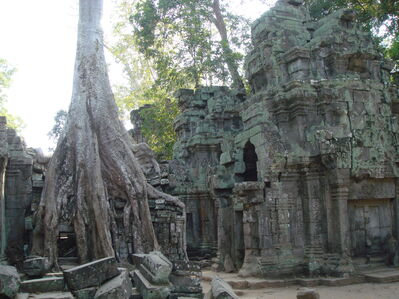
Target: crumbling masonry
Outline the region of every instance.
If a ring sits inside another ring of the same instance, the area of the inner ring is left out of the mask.
[[[178,138],[174,153],[174,160],[165,165],[162,177],[157,183],[164,190],[177,196],[186,203],[188,249],[191,256],[211,256],[217,254],[214,267],[227,271],[240,270],[241,275],[284,276],[298,273],[339,275],[353,271],[357,263],[386,254],[386,246],[391,238],[399,239],[399,180],[399,136],[398,125],[399,103],[397,87],[390,84],[391,62],[384,59],[375,46],[369,34],[362,31],[351,10],[340,10],[316,22],[311,20],[302,0],[281,0],[252,25],[253,48],[246,58],[246,70],[252,93],[247,97],[223,87],[208,87],[195,90],[180,90],[176,95],[183,113],[174,121]]]
[[[340,10],[316,22],[311,20],[302,0],[279,0],[274,7],[252,25],[253,48],[246,58],[247,75],[252,93],[248,95],[222,87],[206,87],[195,90],[180,90],[176,94],[182,113],[174,122],[178,138],[174,152],[174,160],[158,165],[147,145],[141,143],[134,146],[135,155],[150,183],[160,189],[178,197],[185,203],[185,207],[172,204],[160,198],[149,198],[152,220],[163,254],[134,255],[122,225],[125,202],[115,194],[111,194],[120,246],[116,256],[93,262],[97,265],[110,264],[116,269],[116,260],[134,262],[138,270],[133,273],[135,283],[142,294],[154,290],[164,295],[202,297],[199,265],[187,261],[185,247],[186,240],[190,257],[211,258],[214,268],[228,272],[237,270],[243,275],[258,275],[266,277],[278,277],[298,274],[319,275],[340,275],[355,271],[360,264],[387,256],[387,248],[399,239],[399,104],[398,89],[390,81],[391,62],[381,56],[369,35],[361,30],[351,10]],[[44,262],[44,257],[29,257],[33,215],[39,202],[48,160],[36,150],[28,149],[14,131],[6,128],[5,117],[0,118],[0,258],[18,266]],[[68,224],[61,221],[59,240],[60,258],[76,259],[76,241]],[[77,281],[82,284],[73,291],[104,292],[106,278],[96,277],[96,285],[87,290],[83,278]],[[118,270],[110,274],[126,289],[132,289],[128,272]],[[399,263],[397,254],[385,260],[390,263]],[[25,269],[41,275],[46,271],[40,268]],[[159,278],[158,266],[165,268],[165,277]],[[89,264],[69,272],[76,273],[82,270],[93,266]],[[55,277],[60,284],[63,290],[64,277]],[[137,135],[141,131],[136,127],[136,139],[141,142],[143,137]],[[134,122],[139,125],[140,120],[133,111]]]

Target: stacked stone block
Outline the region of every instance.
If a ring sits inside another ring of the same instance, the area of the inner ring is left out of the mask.
[[[252,92],[248,98],[222,87],[209,87],[196,90],[180,90],[176,95],[182,110],[175,123],[178,140],[175,146],[174,159],[166,168],[168,184],[163,186],[164,190],[177,195],[187,204],[187,244],[199,250],[204,244],[216,242],[218,250],[215,268],[222,270],[232,271],[241,269],[241,275],[259,275],[271,277],[292,275],[296,273],[340,275],[354,271],[353,264],[361,257],[384,254],[383,246],[391,235],[398,239],[398,143],[398,91],[389,78],[393,64],[382,57],[369,34],[361,29],[353,12],[348,9],[339,10],[317,21],[312,21],[302,0],[279,0],[274,7],[252,24],[253,48],[246,58],[246,72]]]
[[[182,208],[160,198],[161,199],[150,199],[149,204],[152,220],[156,236],[162,252],[172,261],[183,260],[186,258],[185,245],[185,216]]]
[[[171,299],[176,299],[184,297],[187,298],[203,298],[201,282],[202,273],[199,265],[189,261],[177,261],[173,263],[173,268],[172,272],[170,276],[170,280],[173,285],[172,290]]]
[[[179,197],[186,204],[187,222],[187,238],[188,252],[191,257],[201,256],[210,258],[215,255],[218,242],[218,230],[217,213],[220,205],[226,205],[221,203],[209,187],[210,180],[221,160],[227,161],[231,158],[226,154],[222,156],[222,148],[230,145],[234,139],[235,134],[242,129],[242,124],[237,107],[244,99],[244,95],[230,90],[225,87],[215,87],[204,87],[195,91],[186,89],[177,91],[176,96],[182,113],[176,119],[174,124],[178,140],[174,148],[174,159],[169,165],[169,184],[165,190]]]
[[[159,252],[152,252],[149,254],[138,254],[134,255],[134,262],[137,268],[133,274],[133,278],[135,286],[144,299],[156,299],[168,298],[171,291],[171,285],[169,280],[169,276],[172,271],[172,264],[164,255]]]

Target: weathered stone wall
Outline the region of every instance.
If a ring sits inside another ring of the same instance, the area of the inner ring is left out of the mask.
[[[224,159],[221,155],[224,143],[233,143],[235,134],[242,129],[242,123],[236,105],[244,100],[243,95],[234,93],[225,87],[204,87],[195,91],[191,90],[180,90],[175,94],[182,112],[176,119],[174,124],[178,139],[174,149],[174,160],[169,163],[165,170],[167,174],[164,190],[179,197],[186,204],[188,254],[192,256],[202,256],[211,257],[215,255],[219,240],[217,231],[218,221],[218,211],[228,203],[215,194],[210,186],[210,179],[218,166],[220,159]]]
[[[149,197],[148,199],[152,222],[154,227],[155,233],[162,252],[173,262],[187,259],[185,234],[186,221],[184,205],[178,205],[178,199],[172,200],[168,200],[165,198],[155,198]],[[146,143],[139,143],[134,145],[133,149],[135,157],[139,163],[149,183],[160,190],[165,182],[162,178],[161,168],[155,159],[154,154]],[[125,228],[122,221],[123,217],[123,203],[121,202],[119,207],[114,207],[116,212],[118,209],[121,216],[121,223],[116,225],[122,235]],[[131,251],[127,243],[125,252],[119,253],[122,258],[126,257]]]
[[[131,135],[136,143],[142,143],[146,142],[141,130],[142,126],[142,118],[140,114],[141,112],[142,111],[152,106],[150,104],[146,104],[138,109],[134,110],[131,111],[130,116],[130,120],[133,126],[133,127],[130,131]]]
[[[4,195],[5,181],[5,175],[8,159],[8,147],[7,140],[6,117],[0,117],[0,260],[5,259],[6,235],[5,216],[5,199]]]
[[[13,264],[20,264],[30,252],[33,225],[31,219],[39,204],[45,178],[47,165],[50,159],[39,150],[27,149],[22,139],[16,135],[14,130],[6,128],[6,118],[0,118],[0,246],[1,259],[6,258]],[[149,202],[154,228],[163,252],[172,261],[186,260],[185,241],[185,217],[184,206],[179,206],[175,201],[158,198],[149,198]],[[118,259],[127,260],[132,253],[132,243],[126,236],[126,229],[131,229],[131,226],[125,226],[126,217],[124,208],[126,203],[119,194],[110,194],[114,199],[111,208],[116,220],[113,227],[117,242],[121,243],[120,249],[116,254]],[[146,144],[142,143],[134,146],[135,155],[150,183],[156,186],[159,185],[160,169],[152,152]],[[73,230],[66,218],[61,217],[59,229],[60,237],[58,241],[59,249],[59,257],[64,258],[77,258],[76,242]],[[63,215],[69,213],[68,209],[64,209]],[[2,191],[4,187],[4,197]]]
[[[321,274],[340,274],[352,271],[358,257],[369,258],[374,255],[385,255],[384,249],[389,236],[399,237],[398,205],[399,147],[398,123],[399,103],[397,89],[389,80],[392,63],[384,59],[373,43],[370,35],[362,31],[351,10],[340,10],[316,22],[311,20],[302,0],[281,0],[252,25],[253,48],[246,58],[247,76],[253,93],[247,98],[222,87],[213,87],[179,91],[177,95],[182,111],[175,123],[178,140],[175,147],[175,158],[165,168],[169,175],[164,175],[163,189],[180,197],[187,205],[187,238],[189,245],[197,249],[217,242],[218,254],[217,267],[228,271],[239,270],[242,275],[284,276],[296,273]]]
[[[254,23],[252,28],[254,48],[247,58],[247,74],[253,93],[240,109],[245,129],[235,137],[235,146],[228,152],[235,151],[237,159],[233,162],[236,169],[242,169],[247,143],[254,145],[257,158],[257,181],[263,182],[264,186],[259,185],[256,197],[251,193],[254,186],[238,185],[232,190],[235,203],[243,203],[242,207],[235,205],[235,211],[242,210],[245,253],[244,265],[241,270],[242,274],[259,273],[268,276],[289,274],[298,271],[311,273],[337,273],[350,270],[350,258],[359,255],[384,254],[383,243],[390,234],[397,236],[397,201],[395,181],[398,175],[398,123],[392,111],[392,103],[398,100],[395,87],[389,85],[389,71],[393,66],[379,54],[369,35],[361,30],[351,10],[341,10],[315,23],[310,21],[306,10],[300,1],[281,1],[277,2],[276,6]],[[368,220],[374,222],[374,227],[358,227]],[[374,192],[365,192],[364,185],[373,186]],[[371,200],[372,209],[365,200]]]
[[[32,171],[32,156],[27,152],[23,140],[17,136],[15,130],[6,127],[6,117],[0,117],[0,260],[7,259],[12,263],[19,263],[23,260],[25,239],[25,215],[27,206],[30,204],[32,187],[31,181]]]

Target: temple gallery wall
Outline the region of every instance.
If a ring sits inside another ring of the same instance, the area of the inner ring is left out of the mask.
[[[174,124],[178,139],[174,147],[174,160],[157,162],[147,144],[139,143],[134,147],[134,153],[149,183],[157,189],[174,196],[184,203],[185,207],[161,198],[149,198],[151,218],[163,256],[135,256],[124,221],[125,202],[114,194],[112,199],[117,245],[116,258],[120,261],[150,266],[153,258],[168,269],[172,285],[188,287],[172,287],[169,292],[201,297],[198,264],[227,272],[238,271],[242,276],[283,277],[295,275],[342,275],[355,272],[359,265],[383,258],[385,264],[399,263],[398,256],[389,256],[389,246],[399,238],[399,104],[398,89],[389,81],[393,63],[383,58],[369,35],[360,28],[352,11],[348,9],[340,10],[317,21],[312,21],[301,0],[279,0],[276,5],[252,24],[252,49],[246,58],[245,69],[252,93],[248,94],[221,86],[202,87],[195,90],[183,89],[175,92],[181,111]],[[5,117],[0,120],[0,258],[18,266],[30,255],[34,225],[31,219],[39,204],[49,160],[36,150],[28,149],[12,129],[7,129]],[[61,218],[59,226],[58,248],[59,258],[77,262],[76,241],[71,224]],[[133,138],[139,142],[145,141],[140,132],[140,110],[131,112],[134,127]],[[138,284],[143,274],[135,273]]]
[[[270,277],[291,275],[295,273],[322,274],[341,274],[355,271],[355,265],[386,254],[389,242],[398,238],[398,158],[398,90],[389,80],[393,64],[381,57],[368,33],[361,30],[351,10],[340,10],[316,22],[310,20],[308,12],[301,1],[280,1],[251,25],[253,48],[246,58],[246,73],[252,92],[246,95],[224,87],[206,87],[195,90],[179,90],[176,94],[182,112],[174,122],[178,140],[174,148],[174,159],[161,165],[161,177],[150,180],[165,191],[177,196],[186,204],[187,222],[187,251],[192,258],[214,257],[213,265],[217,270],[238,271],[242,275],[258,275]],[[132,111],[132,118],[139,135],[139,111]]]

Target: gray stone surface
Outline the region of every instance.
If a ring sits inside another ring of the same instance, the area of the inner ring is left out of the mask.
[[[67,285],[70,290],[74,291],[91,287],[97,287],[107,280],[111,279],[120,274],[120,272],[117,267],[115,257],[108,257],[85,264],[63,271],[65,279]]]
[[[142,273],[151,283],[156,284],[169,284],[169,276],[172,271],[172,265],[170,261],[160,252],[152,252],[146,255],[145,255],[141,263],[143,264],[137,265]]]
[[[171,290],[170,289],[170,285],[154,285],[149,282],[138,270],[135,270],[133,276],[134,284],[140,294],[143,298],[144,299],[163,299],[167,298],[170,294]]]
[[[177,261],[173,263],[173,269],[172,273],[169,278],[173,285],[172,290],[172,295],[177,297],[182,296],[188,296],[198,298],[202,298],[202,287],[201,285],[202,273],[199,266],[193,262],[187,261]]]
[[[211,285],[212,297],[215,299],[238,299],[238,297],[234,292],[230,285],[225,282],[224,280],[219,277],[214,277],[212,280]]]
[[[33,299],[75,299],[73,295],[69,292],[45,292],[47,293],[33,294],[28,294],[28,297],[24,298],[20,298],[23,299],[28,299],[26,298]],[[19,299],[18,297],[17,299]]]
[[[231,255],[226,255],[224,261],[224,270],[226,273],[230,273],[236,271],[234,264],[230,256]]]
[[[297,299],[319,299],[320,297],[319,293],[315,290],[313,289],[309,289],[305,288],[300,290],[297,292]]]
[[[20,286],[21,283],[19,275],[15,267],[9,266],[0,265],[0,295],[3,295],[12,298],[18,293]]]
[[[161,167],[161,177],[169,183],[161,185],[162,189],[182,199],[186,206],[188,254],[199,259],[215,257],[215,269],[222,270],[239,269],[242,276],[255,275],[275,278],[299,274],[340,276],[354,272],[353,258],[386,254],[385,249],[389,234],[399,241],[398,205],[394,204],[399,198],[399,154],[399,102],[397,88],[390,80],[391,62],[383,58],[370,36],[357,24],[353,11],[346,9],[337,11],[317,21],[311,20],[305,4],[298,0],[278,0],[276,5],[252,24],[252,49],[246,58],[245,69],[252,93],[246,96],[224,87],[206,87],[195,90],[180,90],[175,94],[182,112],[175,120],[175,128],[178,138],[174,148],[174,159]]]
[[[30,203],[32,188],[32,180],[31,182],[33,159],[27,150],[23,139],[17,135],[15,130],[7,128],[8,160],[5,176],[4,192],[5,200],[5,208],[4,212],[5,218],[5,225],[6,243],[5,253],[9,263],[20,267],[24,259],[25,220],[25,216],[26,210]]]
[[[123,270],[119,275],[106,282],[100,286],[95,294],[94,298],[99,299],[112,299],[116,298],[125,299],[130,299],[132,292],[132,283],[130,279],[129,274],[127,270]]]
[[[8,150],[6,122],[6,117],[0,117],[0,179],[0,190],[4,190],[5,182],[5,176],[6,168],[8,160]],[[5,259],[6,238],[7,240],[6,232],[5,209],[5,203],[4,192],[0,192],[0,259]]]
[[[93,299],[96,293],[98,288],[96,287],[89,287],[91,288],[86,288],[71,292],[77,299]]]
[[[30,257],[26,259],[25,259],[23,263],[23,267],[22,269],[24,273],[31,277],[41,277],[49,270],[49,266],[48,259],[44,257]]]
[[[31,293],[36,293],[57,292],[61,292],[65,290],[65,285],[64,278],[62,277],[46,277],[44,278],[34,279],[22,281],[20,290],[22,291],[20,292]]]

